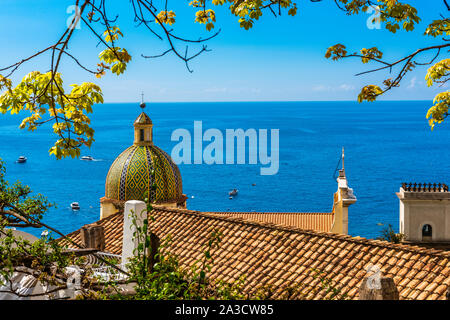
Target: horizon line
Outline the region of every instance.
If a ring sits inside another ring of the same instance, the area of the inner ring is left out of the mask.
[[[231,101],[222,100],[218,101],[143,101],[149,103],[256,103],[277,102],[355,102],[359,103],[357,100],[233,100]],[[379,100],[371,102],[364,101],[360,103],[363,103],[390,102],[432,102],[434,99],[427,100],[429,99],[423,99],[403,100],[399,99],[397,100]],[[141,103],[138,101],[124,101],[116,102],[112,101],[112,102],[105,101],[103,104],[109,103],[112,104],[138,103]]]

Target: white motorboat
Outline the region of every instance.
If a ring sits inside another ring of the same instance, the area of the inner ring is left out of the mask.
[[[86,161],[92,161],[94,160],[92,156],[83,156],[79,159],[81,160]]]
[[[230,191],[229,194],[230,197],[233,197],[238,195],[238,190],[236,189],[234,189]]]
[[[80,207],[78,202],[73,202],[72,204],[71,202],[71,206],[70,204],[72,210],[80,210]]]
[[[19,156],[18,161],[17,159],[17,163],[25,163],[27,160],[28,159],[24,156]]]

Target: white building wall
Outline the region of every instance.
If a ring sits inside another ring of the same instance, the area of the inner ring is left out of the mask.
[[[400,224],[399,229],[405,236],[405,240],[412,241],[422,241],[422,229],[424,225],[429,224],[432,228],[432,237],[431,241],[446,242],[450,241],[450,200],[448,192],[440,194],[438,193],[416,193],[410,192],[406,193],[402,190],[397,194],[400,200]]]

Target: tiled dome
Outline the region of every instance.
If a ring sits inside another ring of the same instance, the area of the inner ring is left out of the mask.
[[[158,203],[175,202],[181,198],[182,194],[182,181],[179,169],[173,162],[168,154],[158,147],[154,146],[137,146],[133,145],[120,154],[111,166],[106,179],[106,198],[125,201],[130,200],[140,200],[144,201],[149,193],[151,201]],[[151,169],[154,169],[154,179],[151,177]],[[156,190],[151,190],[154,183],[156,184]]]
[[[149,195],[151,202],[157,203],[169,203],[178,202],[182,197],[182,181],[180,171],[169,155],[161,149],[153,144],[152,123],[147,114],[143,113],[134,121],[135,133],[134,145],[128,148],[119,155],[110,167],[106,180],[105,194],[106,198],[123,201],[132,200],[139,200],[144,201]],[[154,169],[154,175],[150,174]],[[156,188],[152,188],[154,184]]]

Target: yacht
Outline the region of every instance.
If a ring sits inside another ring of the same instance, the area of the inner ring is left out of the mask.
[[[91,161],[94,160],[92,156],[83,156],[82,155],[81,160],[87,161]]]
[[[28,159],[24,156],[20,156],[17,161],[19,163],[25,163],[27,160]]]
[[[72,203],[71,204],[71,209],[74,210],[80,210],[80,207],[78,202],[74,202]]]

